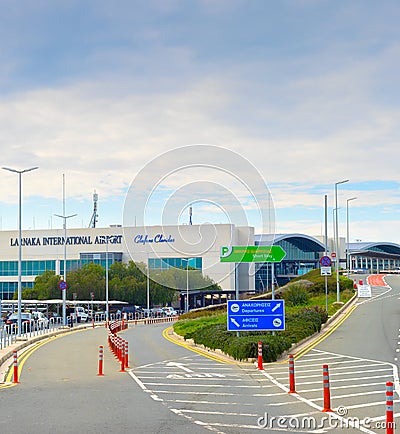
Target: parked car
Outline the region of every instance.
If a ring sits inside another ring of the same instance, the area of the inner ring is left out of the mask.
[[[71,318],[72,316],[73,321],[80,322],[88,322],[89,320],[89,315],[85,309],[81,306],[76,306],[70,313]]]
[[[174,316],[178,315],[177,311],[174,308],[170,307],[165,307],[164,309],[163,307],[164,315],[169,316]]]
[[[137,311],[137,310],[136,306],[124,306],[122,309],[122,318],[126,319],[130,319],[134,318]]]
[[[142,310],[142,313],[145,318],[148,317],[152,316],[152,309],[148,309],[146,308]]]
[[[32,314],[28,312],[21,312],[21,324],[22,332],[26,332],[31,330],[34,328],[34,324],[35,322]],[[13,313],[6,319],[5,324],[11,328],[12,325],[14,325],[16,330],[18,326],[18,313]]]
[[[153,308],[152,311],[152,316],[158,317],[163,316],[165,316],[164,310],[161,308]]]
[[[44,312],[37,311],[33,311],[32,314],[33,318],[37,325],[41,328],[48,328],[49,324],[49,319],[42,313]]]

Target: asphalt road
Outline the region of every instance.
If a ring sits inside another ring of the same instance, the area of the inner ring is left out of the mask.
[[[13,433],[74,433],[78,432],[97,433],[183,433],[200,434],[208,432],[239,434],[258,431],[275,432],[276,421],[270,419],[281,415],[309,414],[310,408],[282,390],[251,364],[242,365],[222,363],[191,351],[167,340],[162,334],[167,325],[136,325],[121,333],[129,342],[131,368],[125,373],[119,372],[120,366],[106,346],[106,332],[104,328],[91,329],[54,339],[34,351],[23,365],[20,384],[9,388],[0,387],[0,432]],[[97,377],[99,345],[105,345],[104,377]],[[291,403],[282,411],[281,402]],[[321,419],[322,413],[316,412],[316,418]],[[300,429],[295,432],[304,433],[309,431]]]
[[[343,323],[310,351],[295,361],[296,383],[296,390],[301,398],[311,406],[323,408],[324,404],[323,397],[320,392],[323,365],[328,364],[330,379],[331,409],[343,416],[344,421],[354,417],[359,423],[360,429],[348,428],[348,432],[385,433],[384,427],[386,407],[386,382],[390,381],[395,383],[394,405],[395,421],[400,427],[400,413],[398,359],[400,352],[400,276],[388,276],[386,279],[391,288],[383,287],[372,287],[372,298],[358,299],[355,309]],[[289,386],[284,370],[280,365],[272,365],[269,369],[270,378],[284,387]]]
[[[142,392],[126,373],[119,373],[120,366],[107,348],[105,329],[100,328],[71,334],[51,341],[33,353],[24,364],[19,384],[13,387],[0,389],[0,406],[1,410],[0,429],[2,433],[75,433],[79,432],[92,433],[170,433],[177,432],[186,433],[193,432],[191,423],[184,419],[171,413],[165,406],[156,405],[149,395]],[[104,377],[98,377],[98,345],[105,345]]]
[[[168,325],[162,324],[133,326],[120,334],[129,341],[130,367],[125,374],[118,371],[120,366],[107,347],[105,328],[90,329],[51,340],[33,352],[24,364],[19,385],[7,388],[0,387],[1,431],[7,433],[75,433],[81,431],[89,433],[189,433],[193,434],[210,432],[233,434],[259,432],[273,433],[290,431],[298,433],[315,432],[348,432],[385,433],[379,425],[384,419],[385,407],[385,381],[398,381],[397,357],[400,353],[400,319],[399,315],[400,277],[388,276],[392,289],[374,287],[372,299],[361,300],[358,306],[347,320],[324,340],[295,362],[297,396],[288,394],[288,367],[286,363],[265,365],[265,371],[259,371],[251,364],[240,365],[224,363],[204,356],[168,341],[162,334]],[[326,362],[329,366],[331,381],[332,409],[342,415],[341,422],[345,417],[370,418],[370,422],[357,429],[343,429],[324,420],[323,406],[322,367]],[[105,345],[104,377],[97,377],[98,345]],[[302,427],[304,417],[315,421],[314,429]],[[396,394],[395,407],[400,405]]]

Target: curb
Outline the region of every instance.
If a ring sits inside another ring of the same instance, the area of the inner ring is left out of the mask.
[[[298,351],[307,346],[313,341],[322,335],[330,329],[330,326],[335,324],[343,314],[345,314],[350,307],[354,304],[358,298],[357,292],[356,291],[352,298],[337,311],[321,326],[321,330],[308,337],[297,343],[292,345],[292,347],[281,355],[277,360],[277,362],[282,362],[291,354],[296,350]]]
[[[280,356],[277,361],[271,363],[277,363],[285,361],[289,355],[295,350],[299,350],[305,347],[329,330],[330,326],[335,324],[340,318],[356,301],[358,298],[356,291],[352,298],[330,317],[322,326],[320,332],[317,332],[310,336],[295,344],[287,351]],[[233,362],[239,365],[244,364],[253,363],[253,358],[247,362],[243,361],[239,361],[224,353],[220,350],[212,350],[202,345],[195,344],[192,339],[185,340],[183,337],[172,330],[172,334],[179,342],[185,342],[189,346],[200,349],[209,353],[214,354],[219,357],[226,358],[227,361]]]

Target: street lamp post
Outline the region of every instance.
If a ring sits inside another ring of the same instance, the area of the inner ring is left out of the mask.
[[[346,202],[346,226],[347,230],[346,235],[347,242],[346,243],[346,259],[347,277],[349,278],[350,261],[349,260],[349,202],[353,200],[357,199],[357,197],[350,197],[352,198],[348,198]]]
[[[26,169],[22,170],[18,170],[6,167],[1,167],[5,170],[19,174],[19,196],[18,229],[19,232],[18,239],[18,287],[17,291],[18,299],[17,315],[18,315],[17,321],[18,331],[17,330],[18,337],[21,336],[21,329],[22,323],[21,319],[22,303],[22,287],[21,283],[22,267],[22,174],[31,171],[38,169],[38,167],[33,167]]]
[[[335,183],[335,201],[336,217],[335,221],[336,231],[336,247],[335,245],[336,251],[336,276],[337,298],[337,302],[341,301],[340,300],[340,294],[339,273],[340,256],[339,247],[339,242],[338,221],[338,201],[337,186],[341,184],[345,183],[349,181],[347,178],[346,180],[340,181]]]
[[[150,316],[150,282],[149,269],[150,265],[149,260],[149,254],[147,254],[147,270],[146,276],[147,290],[146,299],[147,311],[147,315]]]
[[[66,253],[67,237],[67,226],[66,222],[68,218],[71,218],[76,216],[77,214],[70,215],[68,216],[55,214],[55,216],[59,217],[63,219],[64,237],[64,269],[63,278],[64,282],[67,282],[67,257]],[[66,296],[67,288],[65,288],[62,292],[62,300],[63,304],[62,308],[63,316],[63,325],[65,326],[67,325],[66,314]]]
[[[109,278],[108,259],[108,243],[109,239],[107,234],[106,237],[106,251],[105,262],[106,262],[105,266],[106,274],[105,273],[106,280],[106,294],[105,292],[106,300],[106,322],[108,325],[109,317]]]

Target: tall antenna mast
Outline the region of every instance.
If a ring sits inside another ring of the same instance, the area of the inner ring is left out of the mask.
[[[192,207],[189,207],[189,225],[192,225]]]
[[[89,228],[94,228],[96,227],[97,217],[98,217],[97,210],[98,195],[96,192],[96,190],[94,190],[93,199],[93,213],[89,224]]]

